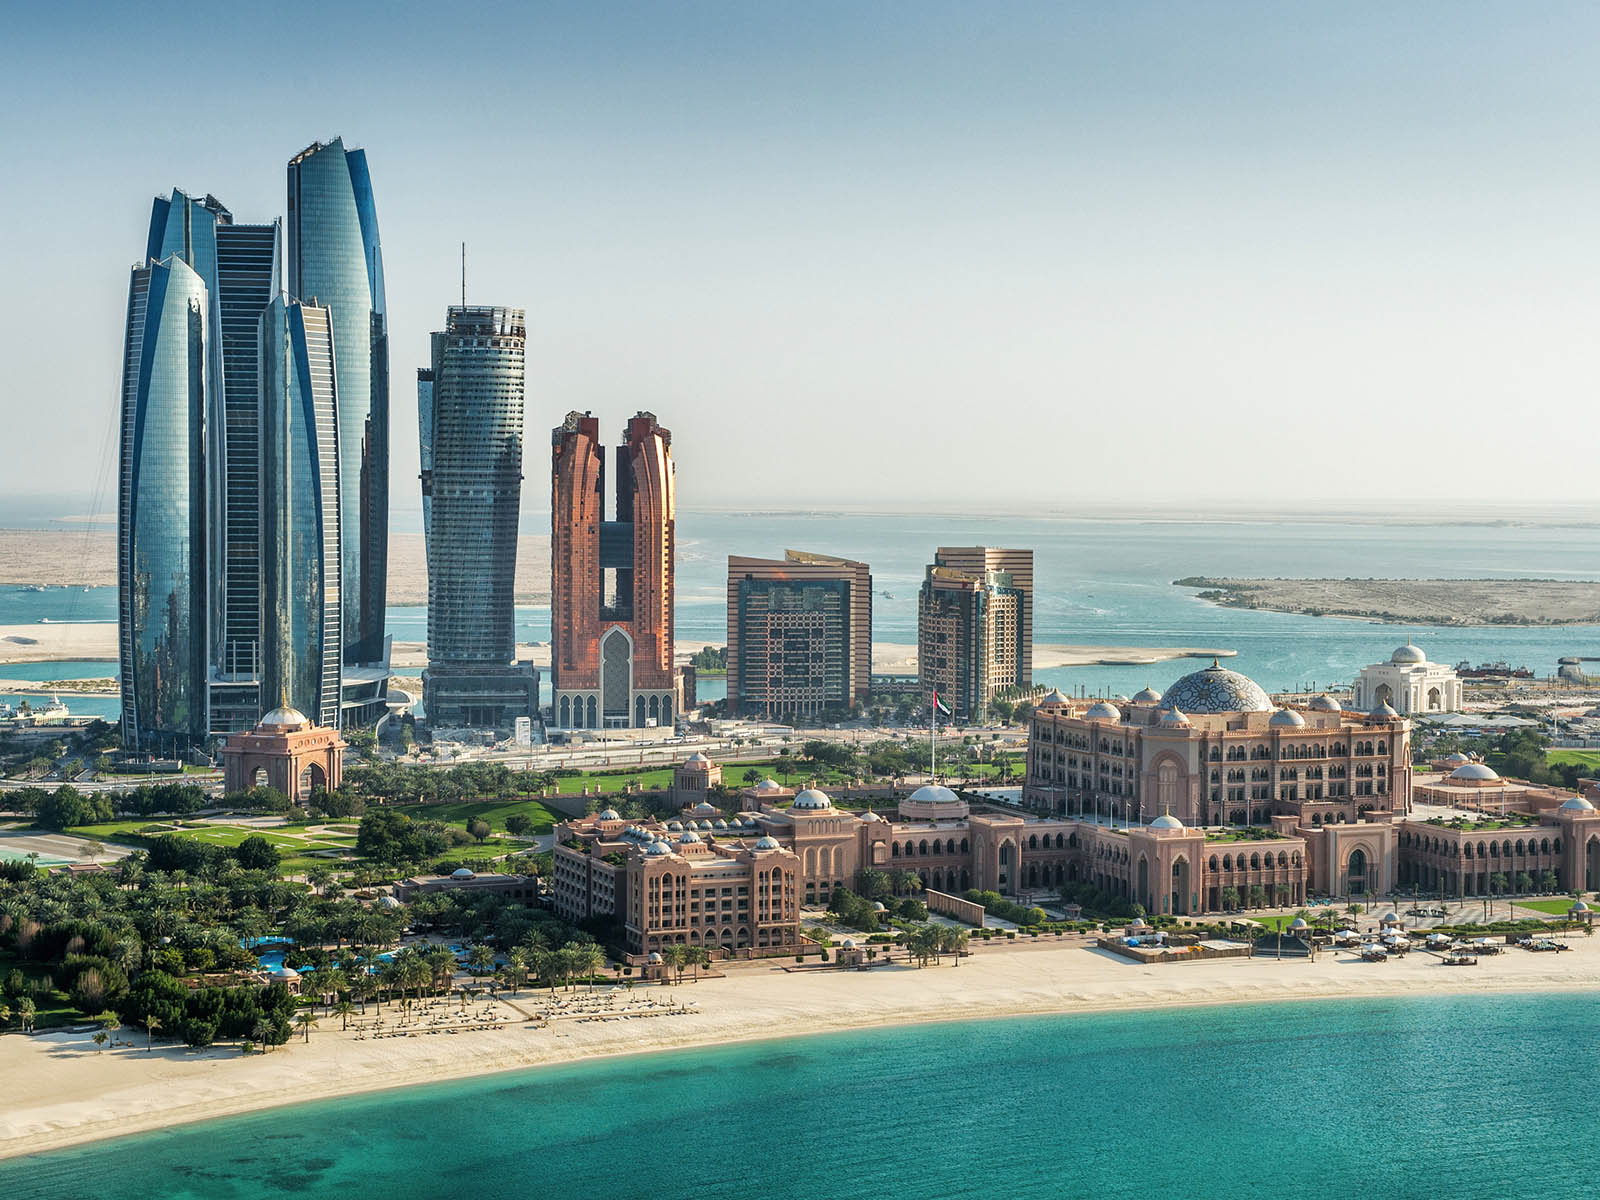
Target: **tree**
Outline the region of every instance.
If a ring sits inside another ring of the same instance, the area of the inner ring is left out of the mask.
[[[686,963],[686,955],[687,947],[675,943],[665,946],[661,952],[664,965],[673,970],[680,982],[683,968]]]
[[[605,954],[598,945],[592,942],[573,944],[572,963],[575,973],[589,977],[590,990],[593,990],[594,976],[606,966]]]
[[[145,1019],[145,1023],[147,1031],[147,1053],[152,1048],[154,1034],[162,1028],[163,1024],[160,1018],[153,1015],[147,1015]]]
[[[481,844],[489,836],[491,829],[489,822],[481,817],[473,817],[467,823],[467,832]]]
[[[92,1039],[102,1053],[105,1045],[109,1039],[109,1035],[102,1029],[96,1031]]]
[[[493,967],[494,963],[494,951],[484,943],[476,943],[468,948],[467,959],[469,969],[476,975],[481,975]]]
[[[354,1007],[348,999],[342,999],[332,1006],[332,1013],[340,1017],[342,1021],[341,1030],[347,1032],[349,1019]]]
[[[255,834],[244,838],[234,851],[234,856],[244,869],[277,872],[281,857],[277,848],[263,836]]]
[[[512,994],[516,995],[526,974],[529,965],[528,952],[518,945],[508,951],[506,957],[506,964]]]
[[[531,817],[523,813],[513,813],[506,817],[504,823],[507,830],[510,834],[520,837],[529,833],[532,829],[534,824]]]
[[[1237,887],[1230,885],[1223,888],[1220,899],[1224,911],[1237,911],[1240,904],[1240,894]]]
[[[295,1022],[304,1031],[304,1039],[308,1044],[310,1029],[318,1024],[318,1020],[310,1010],[303,1010],[295,1017]]]

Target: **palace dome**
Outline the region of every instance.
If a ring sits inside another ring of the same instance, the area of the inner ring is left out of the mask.
[[[475,872],[469,868],[462,867],[452,871],[451,878],[461,880],[465,880],[475,878]]]
[[[781,849],[780,843],[769,835],[762,837],[756,841],[754,849],[760,851],[766,851]]]
[[[1161,695],[1149,687],[1146,687],[1135,694],[1132,698],[1132,703],[1141,704],[1153,704],[1158,703],[1161,699]]]
[[[1069,698],[1059,688],[1052,688],[1039,702],[1039,706],[1048,705],[1063,705],[1069,703]]]
[[[1594,811],[1595,807],[1588,799],[1580,796],[1576,796],[1559,805],[1561,810],[1570,811]]]
[[[1164,703],[1191,713],[1209,714],[1240,712],[1271,712],[1275,707],[1264,690],[1246,675],[1221,667],[1215,660],[1211,666],[1182,677],[1169,687],[1163,697]]]
[[[679,836],[677,840],[679,844],[692,844],[701,842],[700,835],[691,830],[683,833]]]
[[[1113,704],[1107,701],[1099,701],[1089,707],[1084,714],[1084,718],[1088,720],[1104,720],[1121,721],[1122,717],[1121,711]]]
[[[851,950],[855,949],[856,945],[855,940],[847,938],[842,941],[841,945],[842,949]]]
[[[1307,707],[1310,711],[1338,713],[1342,711],[1342,706],[1337,700],[1325,694],[1321,694],[1311,699]]]
[[[804,811],[822,811],[832,808],[831,799],[821,790],[814,788],[806,788],[797,795],[791,807],[795,810]]]
[[[1192,728],[1192,724],[1184,713],[1176,707],[1166,707],[1160,710],[1157,724],[1163,728],[1187,729]]]
[[[701,767],[705,767],[710,765],[709,758],[702,752],[696,751],[685,760],[684,766]]]
[[[1381,702],[1368,713],[1369,717],[1385,721],[1398,719],[1399,715],[1397,711],[1386,702]]]
[[[753,790],[758,794],[769,794],[783,791],[783,787],[774,780],[770,778],[762,778],[755,786]]]
[[[908,799],[912,802],[919,803],[945,804],[960,803],[960,798],[952,789],[939,785],[924,785],[915,790]]]
[[[1304,718],[1294,710],[1285,708],[1274,712],[1268,722],[1269,726],[1279,728],[1299,728],[1305,725]]]
[[[1493,768],[1481,763],[1468,763],[1454,769],[1448,777],[1454,781],[1473,783],[1482,783],[1497,782],[1501,778]]]
[[[597,820],[610,822],[619,820],[621,816],[614,810],[609,808],[600,812],[597,816]]]
[[[1422,649],[1408,641],[1405,645],[1397,648],[1391,656],[1391,663],[1399,665],[1421,664],[1427,661],[1426,655]]]
[[[671,853],[671,846],[667,843],[663,841],[653,841],[644,848],[644,853],[651,856],[667,855]]]
[[[264,715],[259,722],[260,728],[294,728],[310,725],[309,719],[300,711],[289,705],[285,704],[274,709]]]
[[[1186,829],[1181,820],[1169,813],[1167,813],[1154,819],[1150,824],[1150,829],[1176,830],[1180,831]]]
[[[1472,761],[1467,755],[1459,751],[1455,751],[1445,756],[1442,761],[1455,765],[1461,765],[1466,764]]]

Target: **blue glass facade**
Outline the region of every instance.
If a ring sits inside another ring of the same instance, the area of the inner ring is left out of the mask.
[[[342,570],[344,661],[351,664],[380,662],[384,655],[384,604],[386,585],[388,487],[388,353],[381,251],[371,184],[364,151],[346,151],[340,138],[327,145],[315,144],[291,160],[288,167],[287,284],[290,297],[329,309],[335,346],[341,493]]]
[[[339,436],[334,337],[329,309],[279,299],[274,301],[260,320],[262,401],[261,456],[263,579],[267,618],[264,624],[262,694],[268,704],[289,703],[321,725],[337,728],[340,722],[342,636]]]
[[[181,752],[207,737],[207,561],[205,443],[207,432],[210,297],[203,278],[179,257],[133,269],[126,320],[121,412],[121,459],[119,485],[119,628],[124,744],[165,753]]]

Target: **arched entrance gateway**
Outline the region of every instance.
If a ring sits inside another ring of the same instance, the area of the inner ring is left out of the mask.
[[[1175,915],[1188,915],[1190,910],[1191,878],[1189,862],[1186,856],[1180,856],[1173,862],[1171,903],[1168,911]]]
[[[1360,894],[1368,891],[1369,870],[1366,852],[1361,847],[1355,847],[1350,853],[1346,866],[1346,894]]]
[[[335,729],[313,725],[307,717],[291,707],[281,706],[265,715],[253,730],[230,735],[221,750],[225,774],[224,786],[229,792],[256,786],[271,786],[288,795],[293,803],[305,804],[314,788],[333,790],[339,786],[344,743]]]
[[[1589,838],[1585,846],[1584,859],[1586,890],[1595,890],[1600,889],[1600,835],[1594,835]]]

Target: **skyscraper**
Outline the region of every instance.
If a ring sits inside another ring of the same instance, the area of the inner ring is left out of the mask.
[[[336,357],[341,494],[342,570],[344,663],[374,666],[385,662],[384,612],[386,581],[389,428],[388,351],[382,262],[375,206],[364,150],[346,150],[340,138],[328,144],[316,143],[291,159],[288,166],[287,289],[291,300],[304,300],[330,310]]]
[[[341,709],[341,516],[335,349],[329,309],[275,299],[259,319],[261,403],[260,444],[261,545],[263,610],[261,695],[265,707],[292,706],[318,725],[339,728]]]
[[[871,666],[872,584],[869,565],[851,560],[790,550],[782,561],[732,557],[728,561],[727,602],[727,693],[729,714],[774,718],[819,716],[827,709],[846,709],[869,695]]]
[[[572,411],[552,433],[552,712],[558,728],[638,727],[673,723],[673,579],[675,552],[674,470],[670,451],[671,435],[650,412],[639,412],[628,422],[625,439],[615,452],[615,518],[605,520],[605,455],[596,418]]]
[[[206,462],[207,589],[209,690],[209,727],[216,733],[251,727],[262,708],[259,695],[261,602],[260,577],[259,406],[257,327],[262,312],[279,289],[279,224],[240,225],[213,195],[197,200],[178,190],[154,201],[146,252],[146,261],[183,260],[203,279],[208,295]]]
[[[940,547],[927,571],[918,599],[918,652],[920,681],[924,698],[930,700],[935,691],[960,719],[980,720],[995,694],[1007,688],[1031,686],[1032,640],[1032,550],[984,547]]]
[[[530,664],[511,665],[515,650],[513,610],[523,452],[525,327],[523,309],[451,306],[444,331],[432,334],[431,367],[418,370],[418,407],[422,470],[421,480],[428,573],[428,667],[423,676],[424,711],[432,725],[509,728],[516,717],[537,714],[539,679]]]
[[[208,341],[211,301],[203,278],[181,258],[173,256],[159,262],[148,261],[132,270],[126,323],[122,390],[118,536],[119,628],[123,740],[127,747],[172,754],[202,743],[207,735],[207,560],[205,446],[209,398]]]

